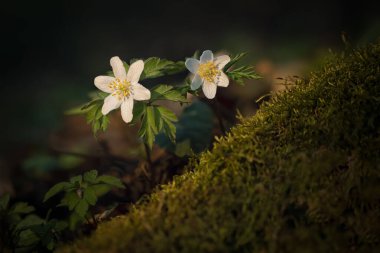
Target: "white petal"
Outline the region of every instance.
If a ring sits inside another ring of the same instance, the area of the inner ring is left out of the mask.
[[[215,82],[217,86],[226,87],[229,85],[229,79],[225,73],[221,72],[220,73],[215,79]]]
[[[216,94],[217,86],[216,84],[205,81],[202,87],[203,89],[203,91],[205,95],[208,99],[212,99],[214,98]]]
[[[143,100],[149,100],[151,96],[151,94],[149,90],[140,84],[138,83],[134,84],[133,83],[132,89],[133,87],[133,99],[136,100],[140,101]]]
[[[133,84],[138,82],[140,78],[140,76],[143,71],[144,67],[144,62],[141,60],[139,60],[130,65],[127,75],[127,78],[125,78]]]
[[[114,77],[106,76],[98,76],[94,79],[94,83],[97,88],[104,92],[111,93],[114,91],[108,85],[116,79]]]
[[[227,55],[222,55],[217,57],[216,57],[214,61],[214,63],[218,68],[218,69],[222,70],[229,61],[230,63],[230,57]]]
[[[111,111],[121,106],[122,100],[119,100],[117,95],[115,94],[111,94],[105,98],[104,103],[102,109],[102,114],[105,115],[106,115]]]
[[[117,56],[113,57],[112,57],[110,61],[110,64],[113,70],[114,76],[117,78],[122,79],[126,79],[126,71],[123,63],[119,57]]]
[[[199,67],[200,62],[196,59],[192,58],[187,58],[189,59],[186,59],[185,65],[188,70],[192,73],[195,74],[197,71]]]
[[[210,61],[213,61],[213,55],[212,51],[208,50],[207,50],[203,52],[200,58],[200,62],[203,63]]]
[[[133,116],[133,100],[130,96],[129,98],[124,99],[123,103],[121,105],[121,111],[122,119],[127,123],[128,123],[132,120]]]
[[[191,88],[192,90],[196,90],[203,84],[203,80],[202,79],[199,75],[195,75],[193,79],[191,84]]]

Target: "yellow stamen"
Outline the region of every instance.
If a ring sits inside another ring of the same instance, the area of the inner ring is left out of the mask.
[[[131,83],[128,81],[124,79],[123,80],[116,78],[114,81],[109,84],[109,88],[113,90],[113,95],[118,97],[119,100],[121,100],[126,97],[129,97],[131,93]]]
[[[198,73],[200,77],[209,82],[214,82],[215,78],[220,72],[220,71],[215,64],[211,61],[208,62],[200,64],[197,73]]]

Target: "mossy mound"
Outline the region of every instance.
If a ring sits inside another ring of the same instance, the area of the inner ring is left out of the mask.
[[[380,232],[380,42],[366,48],[335,56],[308,80],[298,82],[295,87],[274,97],[271,102],[265,104],[254,117],[246,119],[227,136],[217,141],[212,151],[202,154],[197,162],[191,165],[193,169],[156,192],[146,202],[139,204],[127,215],[102,224],[94,234],[62,248],[58,252],[293,252],[379,252]]]

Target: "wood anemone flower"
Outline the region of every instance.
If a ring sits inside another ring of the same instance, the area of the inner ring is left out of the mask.
[[[185,65],[188,70],[195,75],[192,81],[191,85],[191,89],[194,90],[198,89],[201,85],[205,96],[209,99],[213,99],[216,94],[217,86],[226,87],[229,85],[229,80],[226,74],[222,71],[225,65],[230,61],[230,56],[226,55],[219,56],[214,58],[212,51],[206,49],[202,54],[199,60],[192,58],[186,59]]]
[[[121,111],[122,119],[127,123],[131,122],[133,115],[133,110],[134,100],[140,101],[143,100],[149,100],[151,96],[150,90],[138,83],[140,76],[144,68],[144,61],[139,60],[131,64],[127,74],[123,63],[118,56],[116,56],[111,58],[110,63],[115,77],[107,76],[97,76],[94,80],[95,86],[102,91],[111,94],[105,98],[102,110],[102,115],[107,115],[111,111],[120,107],[121,107]]]

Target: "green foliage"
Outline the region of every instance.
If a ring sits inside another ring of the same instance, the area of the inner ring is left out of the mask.
[[[286,252],[308,252],[312,253],[327,252],[378,252],[380,240],[380,193],[380,138],[380,42],[367,48],[336,56],[308,79],[299,81],[289,90],[274,96],[270,102],[264,102],[255,116],[244,120],[225,137],[218,140],[211,151],[203,153],[196,161],[192,161],[189,166],[190,171],[155,192],[149,199],[131,209],[130,213],[103,224],[89,237],[62,248],[57,252]]]
[[[230,78],[236,82],[241,85],[244,85],[245,80],[254,79],[261,79],[262,77],[257,74],[251,66],[245,66],[245,65],[238,67],[234,66],[243,58],[248,54],[246,53],[241,53],[235,55],[231,57],[231,61],[225,66],[224,67],[224,71],[227,75]]]
[[[145,109],[141,115],[142,119],[141,126],[139,130],[139,137],[143,138],[144,142],[151,148],[152,148],[156,135],[161,132],[168,136],[172,142],[175,142],[175,137],[176,129],[174,123],[178,120],[175,114],[169,110],[162,106],[154,105],[145,106]]]
[[[186,96],[186,92],[185,94],[183,94],[182,87],[177,88],[169,85],[158,85],[151,90],[151,97],[150,101],[153,102],[157,100],[167,100],[175,102],[180,102],[184,103],[187,102]]]
[[[224,71],[227,71],[228,70],[234,65],[247,55],[247,53],[246,52],[242,52],[244,53],[240,53],[232,56],[229,58],[231,59],[229,63],[228,62],[224,68]]]
[[[231,61],[224,67],[224,71],[230,79],[234,80],[236,82],[241,85],[244,85],[245,80],[254,79],[261,79],[262,77],[257,74],[251,66],[245,66],[235,67],[236,64],[245,56],[246,56],[246,53],[241,53],[231,57]]]
[[[204,103],[199,101],[196,101],[184,109],[184,110],[175,126],[177,130],[176,135],[176,143],[170,142],[166,135],[159,135],[158,141],[158,145],[165,148],[179,156],[190,155],[192,150],[198,153],[204,150],[210,146],[212,138],[213,114],[211,108]]]
[[[107,128],[109,124],[109,119],[107,115],[103,115],[102,112],[102,108],[104,101],[108,94],[102,92],[99,92],[92,94],[89,96],[93,99],[91,101],[85,104],[67,111],[66,114],[69,115],[75,115],[82,114],[86,115],[86,119],[88,124],[92,125],[92,130],[94,134],[98,133],[100,130],[105,131]]]
[[[58,206],[62,206],[66,207],[71,211],[70,222],[70,229],[74,229],[78,223],[83,221],[88,213],[90,206],[95,206],[99,197],[105,194],[114,187],[120,188],[124,188],[124,186],[118,178],[106,175],[98,176],[98,173],[95,169],[87,172],[82,175],[74,176],[67,182],[61,182],[51,187],[44,197],[44,202],[63,191],[64,194]]]
[[[9,201],[10,199],[8,193],[0,198],[0,228],[1,252],[11,250],[14,252],[39,252],[42,250],[53,250],[59,238],[58,237],[62,231],[66,228],[66,223],[62,221],[43,219],[32,213],[36,210],[31,206],[24,202],[18,202],[10,206]]]
[[[244,85],[244,81],[247,79],[260,79],[261,77],[256,73],[252,67],[248,66],[242,66],[232,70],[228,70],[226,73],[228,77],[235,81],[239,84],[242,85]]]
[[[150,57],[144,61],[144,70],[140,78],[140,80],[155,78],[160,77],[165,75],[169,75],[179,73],[184,71],[185,70],[185,66],[183,61],[174,62],[169,60],[163,59],[161,59],[157,57]]]

